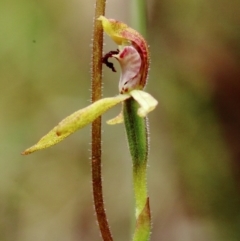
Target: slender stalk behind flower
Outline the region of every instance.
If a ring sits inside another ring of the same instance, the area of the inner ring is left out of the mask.
[[[131,23],[133,28],[140,32],[145,38],[146,36],[146,31],[147,7],[147,1],[145,0],[131,0],[131,9],[130,13],[131,17]]]
[[[111,241],[113,240],[110,229],[108,223],[104,206],[102,186],[101,161],[101,116],[92,122],[92,154],[91,158],[92,162],[92,185],[93,191],[94,205],[101,234],[104,241]],[[100,15],[105,15],[105,8],[106,0],[96,0],[93,36],[92,61],[92,80],[91,78],[92,87],[91,91],[92,95],[92,103],[101,99],[102,95],[102,63],[101,63],[103,47],[103,30],[101,25],[97,19]]]

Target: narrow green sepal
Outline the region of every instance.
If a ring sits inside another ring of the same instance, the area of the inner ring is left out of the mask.
[[[126,94],[121,94],[114,97],[104,98],[79,111],[72,114],[70,118],[66,119],[59,124],[57,130],[57,134],[60,135],[64,135],[67,133],[71,134],[72,133],[81,128],[92,122],[98,117],[114,106],[127,99],[131,97],[130,96]]]
[[[49,132],[39,140],[39,142],[33,146],[25,150],[21,155],[27,155],[39,150],[47,148],[56,144],[65,139],[65,138],[79,129],[80,129],[92,122],[101,115],[114,106],[130,97],[130,96],[126,94],[124,95],[119,95],[115,97],[105,98],[95,102],[92,104],[80,110],[75,112],[63,120]]]

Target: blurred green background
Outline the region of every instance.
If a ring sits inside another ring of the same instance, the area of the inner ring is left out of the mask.
[[[157,109],[149,115],[151,141],[148,182],[153,222],[152,241],[240,241],[240,25],[240,0],[225,1],[221,0],[147,0],[147,37],[152,55],[150,76],[147,89],[159,102]],[[0,0],[0,108],[1,112],[0,125],[1,140],[0,167],[0,241],[7,241],[84,241],[101,240],[93,210],[91,187],[90,150],[90,127],[85,128],[54,147],[28,156],[20,156],[22,151],[33,144],[63,118],[74,111],[88,105],[90,98],[90,77],[91,43],[94,8],[94,0],[47,1],[13,0]],[[103,117],[103,180],[105,203],[115,241],[130,240],[134,226],[133,219],[133,196],[131,180],[131,161],[127,146],[123,125],[107,126],[104,122],[118,114],[120,107],[116,107]],[[130,26],[135,9],[131,9],[131,2],[127,0],[112,0],[107,3],[106,16],[127,22]],[[104,67],[104,96],[112,96],[118,93],[119,70],[117,74]],[[106,37],[105,52],[116,49],[115,45]]]

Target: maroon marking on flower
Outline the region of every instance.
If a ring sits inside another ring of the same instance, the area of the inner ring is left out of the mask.
[[[125,47],[120,54],[119,57],[120,58],[124,58],[127,53],[127,49]]]
[[[105,54],[103,58],[102,59],[102,63],[105,64],[106,64],[106,66],[110,68],[113,72],[116,72],[116,70],[113,63],[108,61],[109,58],[114,57],[112,56],[119,53],[119,52],[118,48],[116,51],[111,51]]]
[[[121,94],[126,93],[134,89],[143,89],[145,85],[141,85],[141,80],[142,74],[141,70],[142,62],[141,57],[138,51],[132,46],[125,46],[120,49],[116,51],[111,51],[104,55],[103,59],[102,57],[102,62],[108,66],[113,72],[117,72],[116,71],[113,64],[107,60],[110,58],[114,58],[118,60],[120,64],[121,68],[121,74],[119,84],[119,91]]]

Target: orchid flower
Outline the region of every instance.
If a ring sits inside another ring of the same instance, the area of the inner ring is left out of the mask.
[[[114,71],[114,67],[112,63],[108,62],[108,58],[114,58],[119,61],[121,68],[121,74],[119,84],[119,93],[116,97],[103,98],[93,103],[86,107],[75,112],[64,119],[44,136],[33,146],[25,150],[22,154],[26,155],[45,148],[52,146],[65,139],[66,137],[89,124],[108,110],[118,104],[123,102],[128,99],[133,98],[139,105],[137,113],[142,118],[155,108],[158,102],[149,94],[143,91],[147,80],[149,65],[149,57],[148,48],[146,42],[140,34],[123,23],[112,19],[108,19],[104,16],[100,16],[99,19],[102,23],[104,31],[118,44],[118,50],[109,52],[103,59],[103,62]],[[114,124],[123,122],[123,115],[121,114],[107,123]]]

